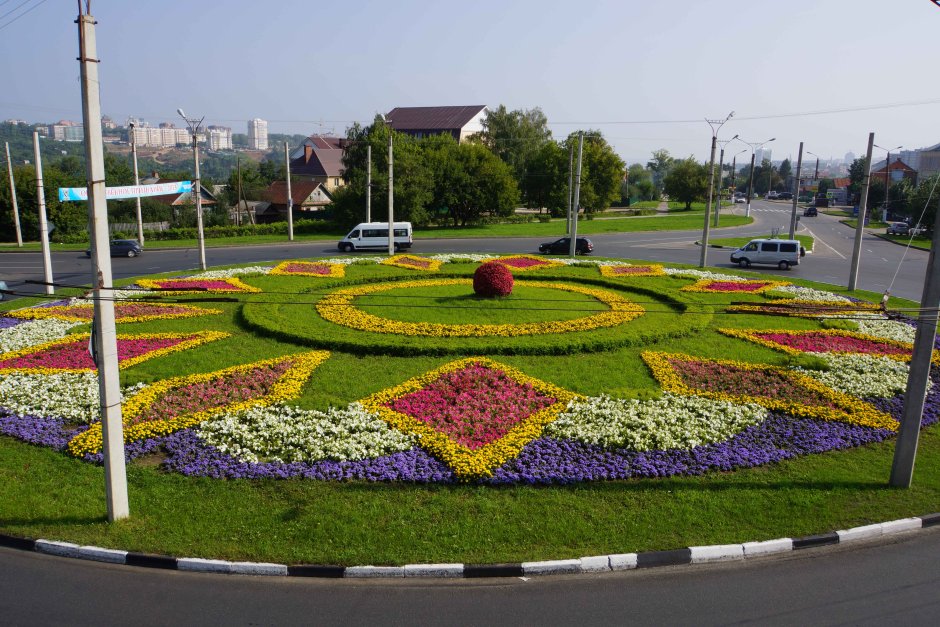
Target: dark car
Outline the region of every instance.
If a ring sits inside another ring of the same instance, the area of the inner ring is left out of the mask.
[[[568,254],[570,251],[570,237],[565,237],[552,242],[539,245],[539,252],[551,254]],[[582,237],[578,237],[576,241],[576,254],[587,254],[593,252],[593,244],[588,238]]]
[[[789,192],[782,192],[777,195],[777,200],[792,200],[793,198],[793,194]]]
[[[114,257],[118,256],[135,257],[142,254],[142,248],[137,240],[112,240],[110,243],[110,256]],[[87,248],[85,252],[86,256],[91,257],[92,253],[91,248]]]
[[[816,207],[808,207],[804,210],[803,215],[807,217],[814,217],[818,216],[818,211]]]

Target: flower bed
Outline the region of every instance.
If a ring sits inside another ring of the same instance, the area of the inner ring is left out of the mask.
[[[748,281],[738,280],[733,280],[729,281],[725,280],[702,279],[691,285],[683,287],[681,291],[711,293],[749,293],[754,294],[766,292],[789,284],[788,282],[752,280]]]
[[[438,271],[443,261],[430,258],[426,258],[413,255],[401,254],[387,258],[380,262],[381,264],[415,270],[430,271],[428,272]]]
[[[662,265],[654,264],[648,265],[599,265],[598,267],[601,274],[608,277],[625,277],[632,276],[637,277],[660,276],[665,276]]]
[[[741,313],[755,313],[767,315],[779,315],[791,317],[807,317],[811,318],[832,317],[849,317],[853,318],[864,314],[877,315],[882,311],[880,305],[862,302],[856,303],[841,301],[808,301],[774,300],[766,303],[744,304],[734,305],[727,307],[727,311]]]
[[[249,292],[261,292],[258,288],[246,284],[236,277],[212,278],[207,279],[193,278],[159,279],[141,279],[137,282],[140,287],[159,291],[164,294],[197,293],[226,293]]]
[[[518,272],[534,270],[555,267],[563,265],[556,260],[546,259],[530,255],[512,255],[498,258],[492,261],[502,264],[514,272]]]
[[[913,349],[913,344],[876,337],[860,333],[835,329],[827,329],[802,331],[782,329],[765,330],[718,329],[719,332],[729,336],[744,339],[776,350],[795,355],[806,353],[868,354],[903,361],[910,361]],[[933,363],[940,363],[940,352],[934,351]]]
[[[178,304],[168,304],[145,302],[116,302],[114,305],[115,323],[128,323],[162,319],[170,319],[194,317],[216,314],[221,314],[222,310]],[[94,311],[94,304],[72,304],[46,307],[34,307],[21,309],[8,312],[8,316],[29,320],[52,318],[63,320],[81,322],[89,322],[93,319]]]
[[[382,283],[341,289],[322,298],[315,307],[322,318],[336,324],[365,331],[412,336],[449,337],[480,337],[532,335],[564,333],[615,326],[633,320],[644,312],[643,308],[609,291],[583,287],[571,284],[530,281],[527,285],[579,293],[591,296],[608,306],[610,310],[575,319],[522,324],[445,324],[426,322],[414,323],[382,318],[359,310],[352,305],[355,297],[387,290],[414,287],[457,285],[472,286],[472,279],[441,279],[433,280]]]
[[[339,264],[300,261],[285,261],[274,267],[269,273],[273,275],[290,275],[314,277],[335,278],[339,278],[345,276],[345,265]]]
[[[0,373],[17,372],[41,374],[50,374],[62,372],[77,372],[97,369],[88,349],[90,334],[76,334],[60,339],[17,351],[0,354]],[[152,358],[187,349],[212,341],[230,336],[228,333],[211,331],[186,334],[157,334],[117,335],[118,364],[120,368],[126,368]]]

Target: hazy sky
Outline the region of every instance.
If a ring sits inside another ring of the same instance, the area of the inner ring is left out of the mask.
[[[176,107],[244,134],[249,117],[265,118],[272,132],[343,132],[352,121],[370,123],[375,114],[400,106],[481,104],[543,109],[557,138],[577,128],[599,128],[627,161],[646,161],[651,151],[664,146],[674,155],[707,158],[712,134],[703,118],[724,118],[732,109],[736,116],[721,130],[720,139],[739,135],[751,143],[774,137],[774,159],[796,155],[800,141],[823,158],[863,153],[870,130],[880,146],[914,148],[940,143],[940,87],[936,65],[940,43],[940,8],[929,0],[640,0],[479,0],[475,2],[444,0],[269,0],[163,1],[93,0],[91,7],[97,26],[103,112],[121,122],[133,114],[153,123],[176,119]],[[63,0],[0,0],[0,49],[0,118],[17,117],[32,121],[81,120],[75,2]],[[865,108],[883,105],[906,106],[795,116],[790,114]],[[729,145],[728,155],[746,148],[736,142]]]

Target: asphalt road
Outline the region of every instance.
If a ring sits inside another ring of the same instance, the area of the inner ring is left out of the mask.
[[[864,238],[857,287],[881,293],[891,286],[891,294],[919,301],[922,295],[928,252],[904,247],[867,234]],[[814,218],[801,218],[798,233],[816,236],[815,250],[797,267],[785,272],[769,267],[751,269],[763,274],[803,278],[841,286],[848,284],[855,231],[839,223],[837,218],[821,214]],[[699,264],[701,248],[695,243],[701,239],[701,230],[622,233],[591,235],[597,256]],[[208,266],[340,255],[333,240],[248,247],[208,248],[206,254]],[[536,253],[539,244],[552,238],[520,238],[417,239],[412,251],[420,253],[468,252],[487,253]],[[118,279],[159,272],[180,271],[198,268],[198,251],[194,249],[148,249],[140,258],[112,258],[113,276]],[[759,236],[768,234],[775,227],[787,233],[790,216],[790,203],[757,200],[752,205],[753,225],[712,230],[711,237]],[[42,291],[37,287],[22,284],[25,280],[43,281],[41,256],[38,252],[18,253],[0,253],[0,276],[13,290]],[[53,275],[56,282],[88,285],[91,281],[91,261],[79,252],[53,253]],[[708,248],[707,265],[717,268],[737,268],[729,262],[730,251]],[[735,205],[735,211],[742,214],[744,205]]]
[[[728,564],[639,570],[601,575],[477,580],[393,581],[329,580],[213,575],[144,569],[65,559],[0,548],[0,616],[6,625],[166,625],[170,624],[241,625],[319,624],[340,625],[409,624],[432,625],[609,625],[614,624],[675,625],[928,625],[940,622],[940,529],[934,528],[876,544],[802,550],[786,557]]]
[[[115,566],[0,549],[0,614],[5,625],[73,624],[80,625],[199,623],[204,624],[503,624],[735,624],[931,624],[940,620],[940,530],[930,530],[882,543],[815,549],[773,559],[723,565],[672,568],[592,576],[473,581],[343,581],[206,575]],[[891,293],[919,301],[928,254],[865,236],[858,287],[883,292],[898,272]],[[829,216],[801,219],[801,231],[817,237],[816,251],[789,273],[770,268],[757,272],[847,284],[854,232]],[[701,232],[653,232],[593,236],[596,255],[698,264],[701,249],[695,244]],[[339,254],[330,243],[286,244],[260,247],[208,249],[208,264],[217,265]],[[195,250],[151,250],[136,259],[114,259],[114,273],[117,278],[196,267],[198,257]],[[545,238],[418,240],[415,252],[533,252]],[[773,227],[788,226],[789,205],[759,201],[753,205],[756,224],[717,231],[719,237],[764,235]],[[42,268],[38,253],[6,253],[0,256],[0,276],[17,289],[25,279],[42,280]],[[87,284],[90,279],[90,261],[72,252],[54,255],[55,280]],[[730,267],[727,250],[707,249],[709,266]]]

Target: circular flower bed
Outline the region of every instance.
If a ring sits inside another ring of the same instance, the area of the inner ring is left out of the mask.
[[[473,290],[479,296],[488,298],[508,296],[512,292],[514,281],[511,271],[504,265],[496,262],[486,262],[476,269],[473,276]]]

